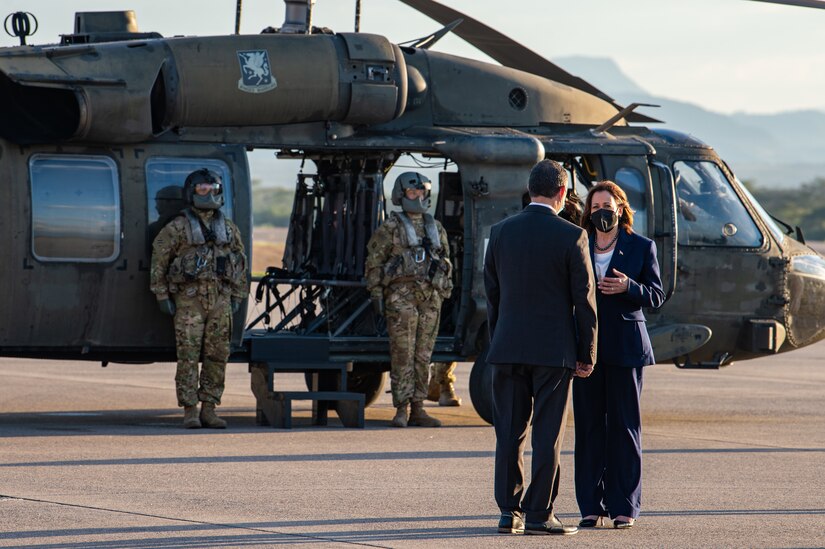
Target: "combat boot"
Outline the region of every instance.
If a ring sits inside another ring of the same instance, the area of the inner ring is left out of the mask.
[[[441,427],[441,421],[433,417],[428,415],[423,406],[423,402],[412,402],[411,411],[408,424],[411,426],[432,427]]]
[[[202,426],[201,422],[198,416],[198,409],[196,404],[191,406],[184,406],[184,419],[183,424],[184,428],[188,429],[192,429],[201,428]]]
[[[435,402],[439,401],[441,389],[440,385],[435,378],[435,376],[432,376],[429,381],[427,400]]]
[[[461,406],[462,400],[455,393],[454,388],[452,383],[446,383],[440,387],[440,396],[438,400],[439,406]]]
[[[391,422],[391,426],[396,427],[404,428],[408,426],[408,413],[407,408],[409,407],[405,404],[397,407],[395,415]]]
[[[225,429],[227,425],[226,421],[218,417],[215,412],[215,404],[210,402],[202,402],[200,418],[203,427],[217,429]]]

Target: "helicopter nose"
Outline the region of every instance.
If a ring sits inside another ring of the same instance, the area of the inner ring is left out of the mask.
[[[805,346],[825,338],[825,285],[825,257],[815,253],[792,256],[787,276],[787,286],[789,297],[786,322],[789,342],[796,347]]]

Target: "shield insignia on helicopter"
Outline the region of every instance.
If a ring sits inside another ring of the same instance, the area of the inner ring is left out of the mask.
[[[267,51],[265,50],[247,50],[237,52],[238,59],[240,66],[241,77],[238,82],[238,88],[242,91],[250,93],[262,93],[274,89],[277,85],[277,81],[272,73]]]

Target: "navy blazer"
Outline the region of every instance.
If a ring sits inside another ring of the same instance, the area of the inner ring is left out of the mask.
[[[654,364],[655,360],[647,329],[642,307],[658,308],[664,303],[664,297],[655,244],[652,240],[635,233],[629,234],[620,226],[616,245],[605,275],[615,277],[614,268],[623,273],[629,278],[628,292],[621,294],[605,295],[596,289],[599,330],[597,363],[606,365],[636,367]],[[590,235],[590,253],[593,260],[595,235]]]
[[[485,256],[484,278],[487,301],[489,335],[491,340],[486,361],[492,364],[515,364],[575,368],[576,361],[594,364],[596,356],[597,318],[595,307],[595,280],[588,252],[587,234],[583,229],[559,217],[552,209],[539,205],[529,205],[521,212],[493,225]]]

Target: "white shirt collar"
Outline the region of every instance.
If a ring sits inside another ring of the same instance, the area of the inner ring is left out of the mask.
[[[549,205],[544,203],[532,202],[528,205],[533,206],[531,205],[541,206],[549,209],[555,213],[556,213],[555,209],[553,208]]]

